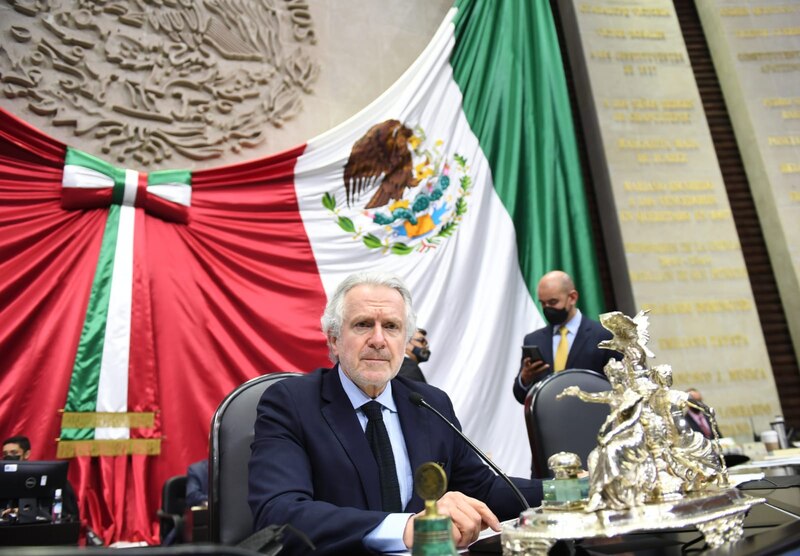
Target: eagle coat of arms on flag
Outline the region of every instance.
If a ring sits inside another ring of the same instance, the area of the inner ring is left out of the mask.
[[[407,255],[415,251],[424,252],[434,248],[455,232],[468,207],[467,201],[472,183],[466,158],[457,154],[449,158],[442,152],[443,140],[437,140],[430,145],[423,129],[417,125],[413,130],[400,121],[392,119],[374,125],[353,146],[344,171],[344,192],[325,192],[322,202],[340,228],[369,249],[379,249],[385,254]]]

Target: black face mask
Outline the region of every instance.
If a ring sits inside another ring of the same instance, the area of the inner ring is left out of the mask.
[[[566,308],[562,308],[544,307],[543,309],[544,317],[551,325],[556,326],[563,324],[566,320],[568,316],[568,311]]]
[[[22,460],[22,456],[17,454],[6,454],[8,455],[4,455],[2,459],[6,461],[20,461]]]
[[[416,346],[414,346],[412,350],[413,355],[417,358],[418,362],[421,363],[428,361],[430,357],[431,353],[430,349]]]

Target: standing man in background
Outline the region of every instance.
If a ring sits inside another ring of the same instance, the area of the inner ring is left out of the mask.
[[[412,338],[407,344],[405,350],[405,357],[399,371],[398,376],[399,376],[422,382],[427,382],[418,364],[428,361],[431,354],[427,338],[427,331],[421,328],[417,328]]]
[[[587,369],[603,373],[603,368],[610,357],[621,358],[621,354],[615,355],[607,350],[596,347],[602,341],[612,338],[612,334],[598,322],[583,316],[577,306],[579,295],[570,276],[563,271],[555,270],[547,273],[540,279],[537,289],[537,295],[543,309],[543,313],[548,325],[526,335],[523,342],[524,346],[536,345],[543,358],[536,360],[523,356],[519,372],[514,381],[513,390],[514,396],[520,403],[524,403],[527,393],[534,384],[549,375],[567,369]]]

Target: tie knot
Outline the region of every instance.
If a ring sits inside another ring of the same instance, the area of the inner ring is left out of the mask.
[[[361,406],[361,408],[364,413],[370,421],[378,420],[382,420],[382,405],[378,402],[373,400]]]
[[[559,330],[560,335],[562,339],[566,339],[568,333],[568,329],[564,326],[562,326]]]

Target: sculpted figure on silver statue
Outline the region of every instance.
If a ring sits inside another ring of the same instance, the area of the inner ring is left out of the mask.
[[[666,364],[651,366],[647,360],[655,356],[647,347],[649,321],[645,311],[632,318],[618,311],[600,315],[600,323],[613,334],[612,338],[600,343],[599,347],[616,350],[624,355],[621,361],[610,358],[604,369],[612,388],[601,392],[586,392],[575,386],[568,387],[557,397],[572,396],[585,402],[608,404],[610,412],[599,430],[597,447],[588,455],[589,486],[587,501],[566,505],[552,504],[526,510],[515,525],[503,528],[502,538],[503,552],[505,556],[530,556],[546,552],[558,540],[610,537],[640,530],[663,530],[694,526],[701,531],[709,547],[716,547],[742,538],[744,516],[751,507],[764,502],[764,498],[753,498],[729,486],[713,410],[692,400],[687,393],[673,389],[672,367]],[[686,407],[695,407],[707,414],[715,437],[711,441],[689,427],[683,414]]]
[[[691,429],[684,420],[683,411],[690,402],[688,394],[672,388],[672,368],[668,365],[649,366],[646,359],[655,355],[647,348],[649,320],[644,310],[632,318],[620,312],[601,314],[600,323],[614,335],[611,339],[600,343],[599,347],[616,350],[624,354],[622,362],[611,359],[604,369],[613,389],[606,392],[586,393],[575,387],[568,388],[559,396],[576,396],[584,401],[610,404],[610,414],[600,429],[597,448],[589,455],[590,495],[586,510],[611,509],[619,510],[654,502],[678,498],[687,493],[705,490],[710,485],[727,486],[727,474],[717,436],[712,442]],[[709,413],[716,432],[713,411]]]

